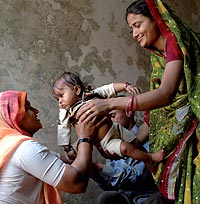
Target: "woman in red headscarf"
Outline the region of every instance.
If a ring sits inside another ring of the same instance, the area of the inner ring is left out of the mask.
[[[90,140],[90,136],[94,135],[94,131],[87,131],[88,124],[80,124],[78,129],[79,141],[77,156],[73,163],[70,165],[63,162],[60,158],[59,154],[49,151],[48,148],[37,140],[33,138],[33,134],[43,127],[40,121],[37,117],[39,111],[31,106],[30,102],[28,101],[26,92],[20,91],[5,91],[0,93],[0,175],[0,203],[27,204],[61,204],[62,200],[60,195],[60,191],[63,191],[71,193],[81,193],[85,191],[88,183],[90,169],[92,158],[92,146]],[[64,162],[68,160],[63,157]],[[83,133],[87,132],[87,136],[88,137]]]

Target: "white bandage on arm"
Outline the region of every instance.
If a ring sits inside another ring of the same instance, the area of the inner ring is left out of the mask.
[[[105,98],[110,98],[116,96],[116,93],[114,88],[114,84],[112,82],[111,84],[100,86],[102,87],[98,87],[92,91],[94,92],[92,93],[96,93],[100,95]]]
[[[57,127],[57,142],[59,146],[69,145],[71,142],[71,126],[69,122],[69,119],[67,110],[63,109],[60,109],[59,112],[59,119]]]

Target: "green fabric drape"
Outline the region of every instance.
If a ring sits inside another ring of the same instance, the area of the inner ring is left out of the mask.
[[[175,199],[176,203],[185,204],[199,204],[200,186],[200,160],[199,153],[200,147],[199,143],[200,137],[200,125],[197,124],[200,117],[200,40],[197,34],[190,29],[180,18],[175,15],[174,11],[170,8],[165,6],[161,0],[146,0],[146,1],[156,23],[160,29],[163,36],[167,37],[169,33],[174,34],[176,41],[184,56],[184,76],[172,104],[165,107],[150,111],[150,150],[154,152],[164,147],[168,157],[160,164],[156,168],[157,170],[154,176],[158,185],[163,193],[170,199]],[[166,60],[155,51],[151,55],[152,72],[151,79],[150,90],[155,89],[159,87],[165,67]]]

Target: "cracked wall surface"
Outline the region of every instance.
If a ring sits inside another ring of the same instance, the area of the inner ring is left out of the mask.
[[[123,82],[128,81],[139,86],[144,91],[148,90],[150,67],[148,57],[149,53],[138,46],[132,39],[127,25],[125,19],[125,9],[133,1],[123,0],[35,0],[0,0],[0,91],[10,89],[27,90],[31,103],[41,111],[39,115],[43,123],[44,128],[35,135],[42,141],[46,143],[52,150],[61,151],[56,144],[56,124],[58,112],[57,104],[51,93],[51,85],[54,79],[64,71],[75,71],[81,74],[82,79],[96,86],[113,82]],[[200,33],[200,0],[166,0],[176,11],[195,31]],[[100,190],[93,181],[91,181],[85,194],[76,195],[64,193],[65,202],[71,204],[94,204],[97,196]],[[96,151],[94,151],[94,158],[97,160],[102,160]]]

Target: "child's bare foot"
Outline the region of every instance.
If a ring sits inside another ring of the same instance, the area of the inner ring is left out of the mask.
[[[157,152],[155,153],[150,153],[151,161],[152,162],[158,163],[159,162],[163,160],[165,155],[164,150],[162,149]]]

